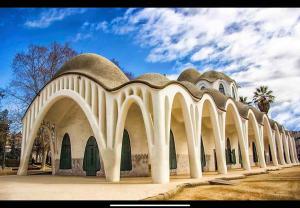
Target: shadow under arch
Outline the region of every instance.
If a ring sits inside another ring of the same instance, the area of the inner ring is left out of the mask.
[[[121,165],[121,158],[122,154],[121,153],[122,149],[123,137],[124,131],[126,130],[130,139],[131,146],[131,155],[140,150],[135,148],[136,143],[132,142],[131,139],[133,139],[140,134],[135,133],[133,135],[131,131],[141,131],[141,129],[124,128],[127,122],[134,122],[134,119],[140,118],[144,121],[142,121],[145,133],[147,149],[148,157],[147,155],[148,161],[148,165],[152,163],[152,158],[151,153],[153,145],[153,125],[149,114],[146,110],[146,107],[140,97],[133,95],[128,95],[125,99],[120,109],[116,127],[116,135],[115,139],[114,148],[116,152],[116,165],[118,168],[120,175]],[[132,112],[138,115],[133,119],[128,117],[128,113],[132,113],[131,111],[134,107],[137,111]],[[132,171],[127,174],[127,176],[138,176],[136,171],[133,167]],[[142,170],[145,171],[139,176],[146,176],[145,174],[146,170]],[[146,155],[140,155],[141,159]],[[142,137],[139,143],[143,142]],[[132,160],[134,162],[134,156]],[[131,120],[126,121],[130,118]]]
[[[18,175],[27,175],[27,171],[30,152],[32,148],[35,136],[40,126],[42,121],[54,104],[63,98],[67,98],[73,100],[80,108],[83,112],[86,117],[94,135],[97,141],[98,147],[100,151],[104,149],[106,145],[101,133],[98,129],[97,121],[84,99],[76,92],[71,90],[63,89],[58,91],[51,95],[48,99],[42,106],[33,122],[28,139],[26,142],[26,147],[24,148],[24,152],[20,166],[18,171]]]
[[[232,139],[231,140],[231,144],[234,145],[234,153],[236,155],[240,155],[239,153],[235,151],[235,150],[239,151],[238,148],[240,148],[242,158],[242,162],[241,167],[246,170],[250,170],[249,158],[247,152],[246,145],[244,140],[244,136],[241,118],[237,108],[233,101],[229,98],[226,103],[225,108],[226,112],[223,125],[224,127],[225,134],[225,138],[229,137],[227,136],[234,138]],[[232,166],[235,167],[236,169],[236,166]],[[229,127],[234,127],[232,128]]]
[[[199,113],[201,115],[199,124],[200,126],[200,131],[201,137],[203,144],[203,148],[205,152],[205,158],[207,159],[206,164],[203,171],[217,171],[221,174],[226,174],[227,170],[225,162],[225,157],[224,159],[225,153],[222,147],[224,142],[221,138],[221,131],[218,119],[218,115],[217,108],[214,101],[210,95],[205,94],[200,102]],[[200,156],[199,159],[200,161]]]
[[[274,148],[276,147],[276,146],[272,138],[272,132],[269,120],[265,113],[265,115],[263,117],[263,135],[264,153],[265,155],[268,151],[269,159],[268,161],[266,157],[265,158],[266,163],[267,165],[269,161],[273,163],[274,166],[277,166],[278,164],[276,153]]]
[[[251,144],[252,139],[253,138],[249,138],[250,135],[252,135],[250,132],[251,128],[254,135],[254,139],[253,141],[255,144],[258,155],[258,160],[260,167],[264,168],[266,167],[265,160],[263,152],[263,148],[260,141],[259,130],[258,123],[255,117],[255,116],[254,112],[250,109],[249,109],[247,117],[248,119],[248,142]],[[253,148],[254,147],[251,145],[252,147]],[[252,151],[254,150],[252,148]],[[249,151],[250,153],[250,148]]]
[[[170,134],[172,130],[176,152],[176,161],[182,165],[177,165],[175,172],[173,171],[175,175],[190,175],[192,178],[193,169],[193,165],[191,165],[195,162],[191,160],[193,160],[192,153],[195,143],[193,139],[193,133],[194,129],[192,127],[192,123],[189,110],[188,109],[188,105],[186,100],[181,92],[176,92],[173,96],[168,99],[165,99],[167,104],[165,109],[166,111],[166,124],[170,124],[166,126],[166,132],[167,134],[166,139],[166,143],[170,144]],[[170,145],[169,146],[169,152],[170,150]],[[170,151],[168,155],[170,156]]]

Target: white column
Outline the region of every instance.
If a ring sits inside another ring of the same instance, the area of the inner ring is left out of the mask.
[[[227,174],[227,170],[225,154],[225,120],[226,112],[218,112],[217,115],[217,119],[215,116],[211,108],[210,111],[210,116],[212,124],[216,126],[213,128],[213,132],[215,139],[215,145],[216,151],[218,172],[222,174]]]
[[[267,167],[266,162],[265,156],[264,153],[264,145],[263,130],[263,126],[259,124],[259,136],[260,148],[258,147],[259,161],[262,168],[266,168]]]
[[[159,92],[155,92],[152,96],[153,109],[154,135],[154,145],[151,151],[151,172],[153,183],[157,183],[161,184],[169,182],[169,143],[166,143],[165,124],[165,117],[164,100],[163,96],[161,96]]]
[[[291,163],[289,151],[288,142],[287,137],[283,131],[283,141],[285,153],[286,159],[287,164],[290,164]]]

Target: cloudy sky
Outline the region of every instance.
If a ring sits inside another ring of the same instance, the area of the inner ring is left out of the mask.
[[[282,123],[290,130],[300,130],[300,9],[295,8],[233,9],[229,8],[193,9],[152,8],[140,9],[87,9],[81,8],[53,9],[0,9],[0,60],[1,66],[0,87],[5,87],[8,83],[11,76],[10,66],[15,53],[26,50],[28,44],[37,44],[46,45],[54,41],[70,43],[77,51],[97,53],[108,58],[116,58],[126,70],[132,72],[137,76],[144,73],[155,72],[166,74],[171,79],[176,79],[182,70],[188,67],[195,67],[201,72],[211,69],[227,73],[240,84],[239,94],[251,98],[255,88],[261,85],[266,85],[273,90],[276,97],[276,102],[271,108],[270,117]]]

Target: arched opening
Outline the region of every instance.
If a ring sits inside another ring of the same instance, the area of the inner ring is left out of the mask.
[[[255,126],[256,124],[254,119],[255,119],[254,115],[252,114],[249,115],[248,126],[248,136],[249,158],[250,166],[253,167],[257,167],[261,165],[260,163],[261,163],[259,159],[258,153],[259,143],[258,145],[259,140],[258,136],[258,132],[256,132]]]
[[[235,164],[236,162],[236,160],[235,151],[231,150],[231,147],[230,140],[228,137],[226,140],[226,147],[225,151],[226,157],[226,164],[228,165]]]
[[[241,128],[238,122],[237,117],[240,115],[236,115],[236,113],[232,104],[230,104],[227,108],[226,116],[225,121],[225,138],[227,138],[226,143],[226,149],[225,153],[226,155],[226,159],[227,169],[238,169],[243,168],[242,161],[243,163],[243,158],[239,158],[243,155],[239,153],[239,148],[242,148],[240,142],[242,139],[243,141]]]
[[[96,176],[98,171],[101,169],[100,158],[99,150],[98,147],[96,139],[92,136],[88,139],[88,140],[86,144],[84,155],[83,164],[83,169],[86,173],[86,176]]]
[[[270,141],[272,140],[271,136],[269,132],[269,127],[266,121],[266,119],[264,120],[263,133],[263,139],[264,149],[264,153],[266,165],[275,165],[273,164],[273,160],[274,158],[272,156],[271,145]]]
[[[127,130],[124,130],[123,135],[122,145],[121,156],[121,171],[131,171],[132,169],[131,149],[130,139]]]
[[[214,121],[213,117],[211,117],[215,115],[211,112],[213,111],[212,105],[207,99],[203,104],[202,118],[201,127],[201,142],[203,149],[201,147],[201,158],[203,174],[207,174],[216,173],[216,171],[221,171],[219,170],[218,169],[218,164],[219,162],[217,157],[216,144],[217,135],[216,134],[217,124],[212,122]]]
[[[28,165],[29,165],[28,169],[31,170],[36,170],[40,169],[42,171],[46,174],[51,172],[53,168],[51,163],[47,162],[47,158],[49,161],[48,155],[52,153],[50,151],[51,133],[47,127],[43,125],[41,125],[38,130],[36,137],[33,144],[32,150],[30,155],[30,159]]]
[[[202,173],[204,170],[205,165],[206,167],[206,160],[204,147],[202,137],[201,135],[201,165]]]
[[[178,168],[177,167],[176,151],[175,143],[173,133],[170,129],[170,139],[169,148],[170,146],[169,157],[170,169],[171,171]]]
[[[68,133],[65,133],[64,137],[63,137],[61,149],[60,159],[59,168],[62,169],[71,169],[72,167],[71,147],[70,139]]]
[[[150,157],[148,149],[148,142],[147,138],[146,129],[143,116],[141,109],[136,102],[132,102],[129,107],[125,120],[123,135],[121,153],[120,176],[123,177],[146,177],[151,176],[151,166]]]
[[[92,135],[94,138],[94,135],[89,122],[85,114],[79,105],[73,99],[66,97],[60,99],[53,104],[45,116],[44,120],[48,121],[55,126],[55,137],[51,140],[53,140],[53,151],[51,157],[54,157],[55,167],[55,174],[60,175],[72,175],[85,176],[86,172],[83,168],[84,157],[88,140]],[[66,154],[63,154],[64,142],[63,143],[66,131],[68,134],[70,146],[69,159],[66,159]],[[70,165],[68,169],[60,168],[60,161],[64,160],[69,160]],[[104,169],[102,168],[98,174],[104,176]],[[95,143],[98,145],[98,142]]]
[[[225,95],[225,89],[223,84],[221,82],[219,85],[219,91],[223,94]]]
[[[185,103],[184,99],[181,94],[176,94],[173,100],[173,101],[171,109],[171,121],[170,140],[173,139],[170,143],[174,141],[174,144],[172,148],[170,144],[170,157],[172,153],[172,157],[171,159],[173,163],[172,170],[171,168],[170,174],[173,175],[190,176],[190,166],[188,144],[187,140],[188,138],[186,132],[186,121],[183,112],[185,112]],[[176,161],[175,160],[176,157]]]

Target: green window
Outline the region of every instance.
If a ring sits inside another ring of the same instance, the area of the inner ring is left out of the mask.
[[[129,135],[127,131],[128,130],[124,130],[123,135],[122,145],[121,160],[121,171],[128,171],[132,170],[132,165],[131,152],[131,148]]]
[[[231,146],[229,138],[227,138],[226,143],[226,147],[225,151],[226,157],[226,164],[232,164],[232,158],[231,153],[232,155],[231,150]]]
[[[83,170],[86,171],[86,176],[96,176],[97,170],[98,172],[101,168],[99,152],[98,146],[96,140],[92,135],[88,140],[86,146],[84,155],[83,166]]]
[[[231,162],[232,164],[236,164],[236,159],[235,150],[234,148],[231,152]]]
[[[71,169],[72,167],[71,160],[72,162],[71,155],[71,148],[70,139],[68,133],[66,133],[63,138],[61,150],[60,159],[60,169]]]
[[[271,152],[270,145],[268,145],[269,147],[269,153],[270,161],[272,161],[272,156]]]
[[[258,162],[258,158],[257,153],[256,146],[254,142],[252,142],[252,144],[253,158],[254,162]]]
[[[240,146],[238,143],[238,147],[239,159],[239,163],[242,165],[242,158]],[[242,167],[243,167],[244,166],[242,166]]]
[[[202,137],[201,138],[201,162],[202,172],[203,170],[206,165],[206,160],[204,148]]]
[[[176,151],[174,137],[172,132],[170,129],[170,142],[169,147],[170,145],[169,149],[170,147],[169,152],[169,159],[170,169],[177,169],[177,166]]]

